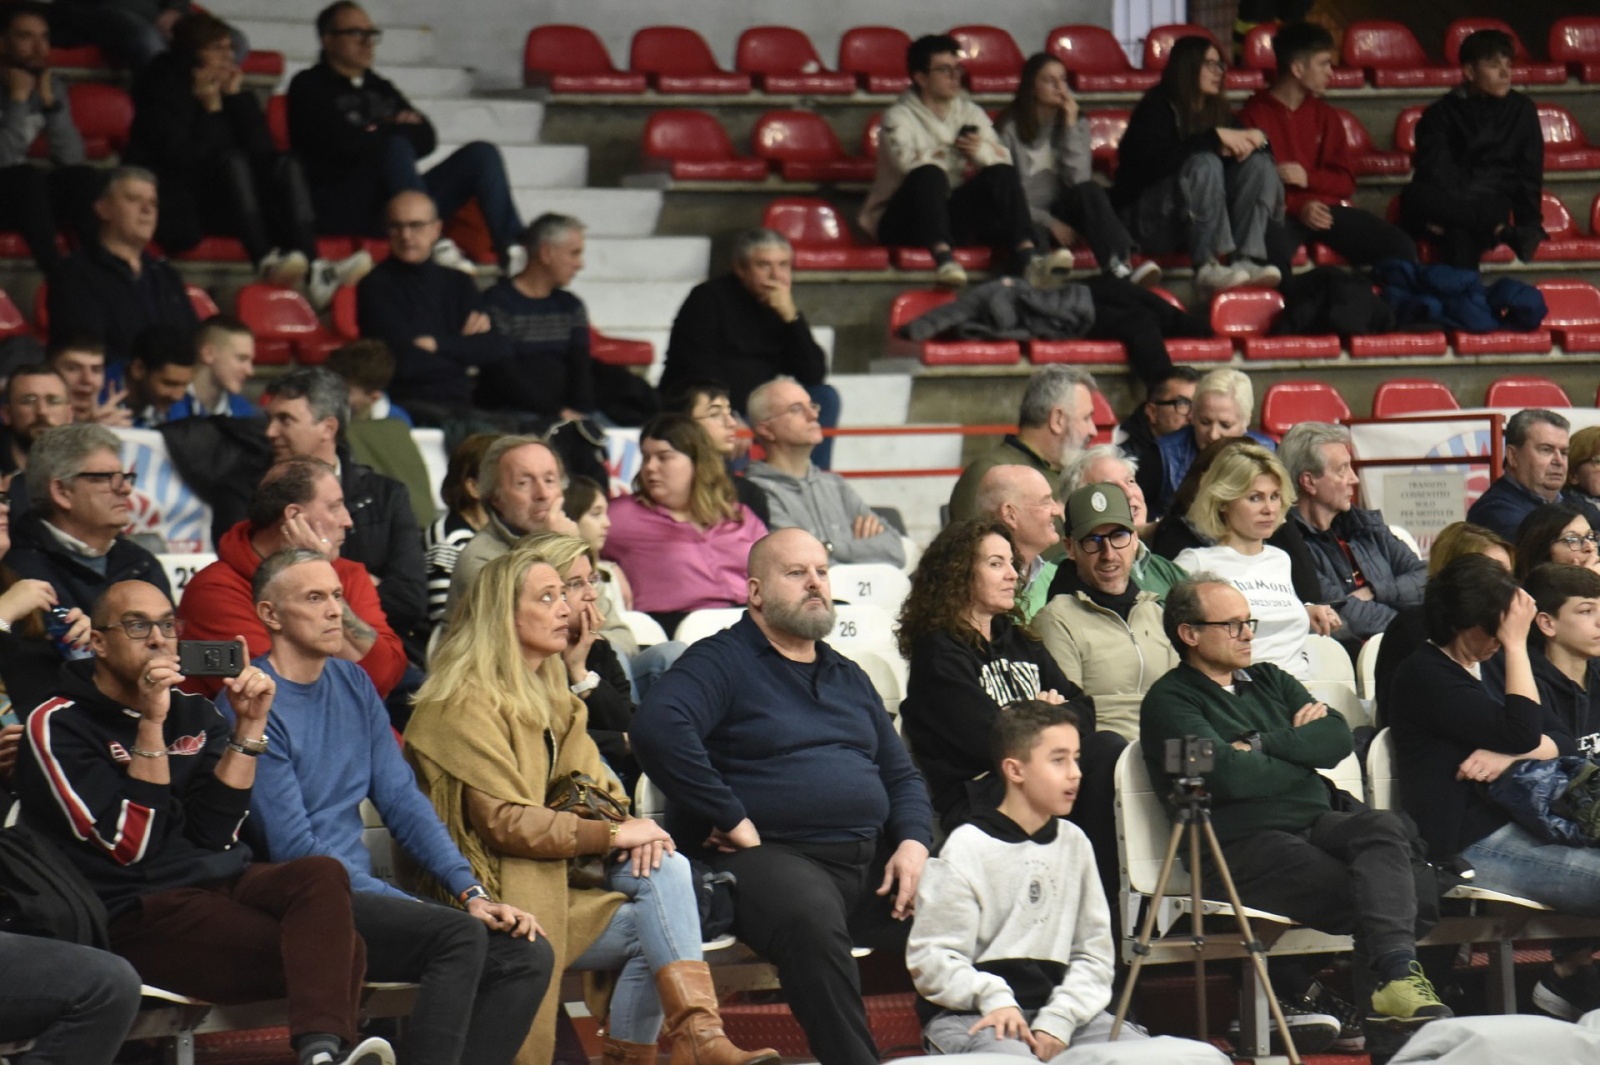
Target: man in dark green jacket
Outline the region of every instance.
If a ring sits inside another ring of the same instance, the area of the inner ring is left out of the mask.
[[[1406,1030],[1452,1013],[1439,1000],[1416,960],[1417,893],[1433,888],[1414,872],[1408,831],[1396,814],[1386,811],[1336,809],[1319,770],[1332,768],[1352,752],[1351,731],[1340,714],[1314,699],[1299,682],[1271,664],[1252,665],[1251,647],[1255,626],[1246,597],[1216,576],[1200,572],[1172,587],[1165,604],[1164,629],[1183,661],[1149,689],[1141,708],[1141,742],[1155,787],[1164,793],[1173,780],[1162,768],[1165,742],[1191,735],[1213,741],[1216,768],[1205,774],[1216,832],[1242,900],[1249,906],[1273,912],[1327,933],[1353,935],[1358,989],[1372,989],[1366,1024]],[[1204,871],[1208,897],[1224,897],[1210,861]],[[1302,988],[1278,987],[1279,994],[1293,996]]]

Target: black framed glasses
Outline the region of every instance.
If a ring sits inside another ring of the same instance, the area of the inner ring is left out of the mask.
[[[330,36],[341,37],[347,37],[363,42],[378,43],[382,38],[384,31],[376,28],[369,28],[352,27],[348,28],[330,30]]]
[[[1133,538],[1133,531],[1125,528],[1118,528],[1107,534],[1092,534],[1081,538],[1077,541],[1086,554],[1098,554],[1104,549],[1104,545],[1109,544],[1112,549],[1126,548]]]
[[[1581,549],[1585,543],[1592,547],[1600,548],[1600,535],[1592,531],[1590,533],[1581,535],[1577,534],[1568,534],[1554,540],[1551,546],[1562,545],[1571,550],[1576,551]]]
[[[185,629],[185,622],[172,616],[155,621],[145,618],[132,618],[114,622],[104,626],[96,626],[96,631],[109,631],[113,629],[121,629],[130,639],[139,640],[147,638],[153,629],[159,629],[164,637],[171,638],[181,637]]]
[[[1234,639],[1239,639],[1247,628],[1252,635],[1256,632],[1259,624],[1258,619],[1250,618],[1242,620],[1206,621],[1190,622],[1189,624],[1195,627],[1210,626],[1225,626],[1229,636]]]
[[[1160,407],[1169,407],[1181,412],[1187,412],[1192,410],[1193,402],[1191,398],[1186,396],[1178,396],[1167,399],[1149,401],[1154,405]]]
[[[76,474],[74,479],[82,479],[89,480],[108,487],[114,491],[120,491],[125,486],[131,488],[137,483],[137,471],[128,470],[126,471],[86,471]]]

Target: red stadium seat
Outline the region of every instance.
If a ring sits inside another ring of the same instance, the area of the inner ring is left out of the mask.
[[[1237,288],[1217,293],[1213,298],[1211,308],[1212,328],[1218,335],[1233,338],[1247,360],[1274,359],[1337,358],[1341,349],[1339,337],[1332,335],[1306,336],[1268,336],[1285,306],[1280,292],[1268,289]]]
[[[180,253],[169,253],[169,257],[175,261],[184,262],[249,262],[249,256],[242,242],[234,237],[214,235],[208,235],[192,248]]]
[[[198,320],[204,321],[220,313],[217,304],[206,290],[195,284],[189,283],[184,286],[190,303]]]
[[[719,67],[704,39],[694,30],[686,27],[650,26],[638,30],[631,41],[630,70],[645,74],[654,88],[663,93],[710,95],[742,95],[751,92],[751,79],[748,74],[726,71]]]
[[[1348,337],[1348,349],[1352,358],[1405,358],[1438,357],[1448,355],[1449,343],[1446,334],[1440,330],[1427,330],[1355,335]]]
[[[1094,168],[1101,170],[1109,176],[1114,176],[1118,160],[1117,149],[1121,138],[1127,127],[1131,112],[1126,110],[1090,111],[1088,117],[1092,159]]]
[[[1600,237],[1586,235],[1581,232],[1562,200],[1548,189],[1541,191],[1542,223],[1550,238],[1541,243],[1535,255],[1535,261],[1582,261],[1600,259]]]
[[[1542,324],[1567,353],[1600,352],[1600,291],[1588,282],[1574,279],[1553,279],[1539,282],[1537,286],[1546,301],[1547,314]]]
[[[783,180],[799,182],[864,182],[873,179],[875,164],[873,159],[855,158],[846,155],[832,128],[824,118],[810,111],[785,110],[768,112],[758,119],[752,133],[752,149],[757,157],[777,164]]]
[[[1169,357],[1176,363],[1211,362],[1228,362],[1233,358],[1233,342],[1227,335],[1207,338],[1172,338],[1165,341]],[[1187,310],[1183,303],[1170,291],[1161,287],[1154,287],[1150,291],[1181,311]]]
[[[907,51],[911,43],[910,37],[899,28],[880,26],[863,26],[846,30],[840,41],[838,66],[840,70],[855,75],[863,89],[873,94],[896,94],[905,90],[911,83],[907,71]]]
[[[638,94],[646,92],[647,80],[644,73],[617,71],[605,46],[592,30],[582,26],[552,24],[532,28],[526,40],[524,55],[524,85],[531,87],[545,87],[556,93]]]
[[[1057,363],[1091,365],[1121,365],[1127,363],[1127,353],[1124,345],[1121,341],[1081,339],[1061,340],[1032,339],[1028,343],[1028,359],[1035,364]]]
[[[600,362],[616,366],[631,366],[648,367],[654,363],[654,347],[649,341],[631,340],[606,336],[590,326],[590,352],[592,357]]]
[[[242,73],[249,75],[279,77],[283,74],[285,67],[285,59],[284,54],[276,51],[265,51],[251,50],[241,64]]]
[[[1343,109],[1334,108],[1339,116],[1347,139],[1353,170],[1356,175],[1382,175],[1405,174],[1411,169],[1411,161],[1407,153],[1396,151],[1380,151],[1375,148],[1369,134],[1355,115]]]
[[[1332,423],[1340,423],[1351,419],[1351,410],[1336,388],[1324,382],[1316,381],[1290,381],[1273,384],[1265,392],[1261,405],[1261,425],[1268,434],[1279,439],[1296,424],[1309,421]]]
[[[856,77],[848,72],[826,70],[811,41],[802,31],[790,27],[762,26],[744,30],[737,43],[735,69],[752,75],[757,85],[766,92],[818,95],[849,95],[856,90]]]
[[[1165,70],[1173,44],[1184,37],[1197,36],[1208,38],[1216,46],[1226,63],[1231,51],[1216,44],[1216,38],[1206,27],[1194,24],[1170,24],[1152,28],[1145,39],[1142,65],[1144,70],[1159,72]],[[1260,70],[1248,68],[1229,68],[1225,76],[1225,88],[1232,90],[1253,90],[1265,87],[1267,79]]]
[[[860,153],[863,158],[872,159],[875,164],[878,154],[878,150],[882,121],[882,113],[876,113],[868,122],[863,132],[860,148]]]
[[[1020,74],[1025,58],[1008,31],[995,26],[974,24],[954,27],[948,33],[961,44],[962,63],[965,69],[968,86],[975,93],[1013,92],[1018,88]]]
[[[268,98],[265,110],[265,119],[275,147],[279,152],[287,152],[291,148],[288,124],[287,99],[286,94],[274,94]]]
[[[792,197],[775,200],[766,207],[762,225],[787,237],[794,249],[793,265],[795,270],[881,271],[890,268],[887,248],[859,244],[845,219],[835,207],[820,199]]]
[[[1457,410],[1460,405],[1449,388],[1440,382],[1426,379],[1392,379],[1380,383],[1374,393],[1372,412],[1373,418],[1385,418],[1438,411]]]
[[[15,336],[26,334],[30,332],[28,324],[20,311],[5,291],[0,290],[0,339],[6,339]]]
[[[101,160],[122,152],[126,147],[134,115],[133,103],[127,92],[120,87],[99,82],[76,82],[68,87],[68,103],[73,122],[83,137],[86,156],[90,159]],[[35,142],[36,155],[44,155],[43,140]]]
[[[1363,68],[1376,88],[1399,88],[1452,87],[1461,81],[1459,66],[1438,66],[1430,60],[1410,29],[1402,23],[1384,20],[1359,20],[1350,23],[1345,32],[1343,60],[1345,66]]]
[[[332,302],[330,318],[335,332],[341,337],[347,340],[354,340],[360,337],[358,318],[358,305],[355,285],[343,285],[336,290]]]
[[[936,268],[932,255],[926,248],[914,247],[892,247],[890,253],[892,262],[897,269],[906,270],[932,271]],[[957,247],[952,249],[952,255],[962,266],[970,270],[987,270],[992,261],[992,250],[986,247]]]
[[[1259,23],[1246,34],[1243,49],[1243,65],[1247,68],[1261,71],[1268,83],[1276,78],[1276,57],[1271,45],[1280,24],[1279,22]],[[1329,82],[1329,89],[1359,89],[1365,86],[1365,77],[1360,69],[1345,67],[1334,67]]]
[[[1403,108],[1397,117],[1393,137],[1394,149],[1408,156],[1414,155],[1416,150],[1416,128],[1425,109],[1424,105],[1414,105]]]
[[[1047,37],[1046,50],[1066,66],[1074,88],[1081,92],[1145,91],[1159,81],[1159,72],[1138,70],[1133,67],[1119,42],[1105,27],[1094,25],[1064,25],[1051,30]]]
[[[93,70],[107,68],[109,65],[99,47],[94,45],[84,45],[72,47],[52,47],[49,52],[47,61],[50,68],[57,70],[71,69],[76,70],[88,69]]]
[[[1539,102],[1537,107],[1545,145],[1544,164],[1546,170],[1580,170],[1600,168],[1600,150],[1590,145],[1573,115],[1564,107],[1553,103]]]
[[[955,293],[948,290],[934,289],[903,292],[894,299],[890,309],[888,355],[918,357],[926,365],[1015,365],[1021,361],[1021,348],[1017,341],[991,341],[973,340],[912,342],[899,335],[900,329],[929,310],[955,300]]]
[[[1092,404],[1092,418],[1097,431],[1090,442],[1095,446],[1111,443],[1114,432],[1120,423],[1115,412],[1102,392],[1094,389]]]
[[[1555,21],[1550,32],[1548,50],[1552,61],[1564,63],[1585,83],[1600,82],[1600,16],[1571,16]]]
[[[1450,24],[1444,35],[1444,51],[1448,62],[1460,66],[1460,44],[1472,33],[1481,30],[1497,30],[1510,36],[1513,47],[1513,61],[1512,80],[1514,84],[1528,84],[1543,85],[1564,83],[1569,75],[1563,62],[1535,63],[1521,40],[1509,24],[1499,19],[1474,16],[1457,19]]]
[[[1571,407],[1572,403],[1560,385],[1548,378],[1510,375],[1497,379],[1488,387],[1484,405],[1491,407],[1516,408],[1556,408]]]
[[[328,352],[342,343],[341,339],[327,332],[304,297],[294,289],[254,283],[242,287],[237,296],[236,313],[256,337],[256,361],[266,365],[282,365],[298,359],[301,363],[319,363],[325,360]]]
[[[643,153],[648,165],[657,170],[665,170],[678,180],[728,181],[764,181],[770,168],[765,160],[738,156],[728,136],[716,118],[708,112],[688,109],[667,109],[653,112],[646,121],[643,142]]]

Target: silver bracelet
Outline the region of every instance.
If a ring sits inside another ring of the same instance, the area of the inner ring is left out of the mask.
[[[156,751],[149,751],[140,749],[135,746],[130,748],[131,753],[136,756],[145,758],[154,759],[164,758],[168,757],[168,751],[164,749]]]

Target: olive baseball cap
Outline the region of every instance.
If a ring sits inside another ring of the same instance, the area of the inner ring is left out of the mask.
[[[1117,525],[1132,530],[1136,529],[1126,494],[1121,487],[1108,483],[1098,483],[1084,486],[1070,495],[1066,504],[1066,525],[1073,540],[1080,540],[1102,525]]]

